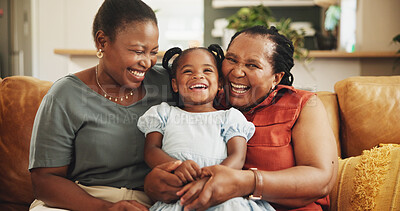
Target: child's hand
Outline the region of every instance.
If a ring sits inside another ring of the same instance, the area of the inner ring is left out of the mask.
[[[201,170],[198,164],[192,160],[185,160],[187,161],[183,161],[181,165],[178,167],[176,169],[174,173],[175,175],[179,177],[184,184],[194,181],[199,177],[200,177]]]
[[[180,202],[182,206],[189,204],[198,197],[209,178],[207,177],[190,183],[186,185],[179,191],[177,193],[178,196],[182,196],[180,198]]]

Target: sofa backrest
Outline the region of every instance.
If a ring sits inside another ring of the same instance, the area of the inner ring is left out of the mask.
[[[341,141],[342,155],[345,157],[361,155],[362,151],[373,148],[381,143],[395,143],[400,144],[400,76],[379,76],[373,77],[361,76],[359,77],[353,77],[340,81],[335,84],[335,91],[337,95],[340,109],[341,125]]]
[[[29,205],[34,200],[30,176],[28,169],[29,151],[31,133],[34,119],[38,108],[44,95],[46,94],[52,83],[26,76],[11,76],[3,79],[0,83],[0,170],[0,210],[19,210]]]

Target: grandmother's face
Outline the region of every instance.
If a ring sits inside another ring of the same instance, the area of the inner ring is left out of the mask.
[[[258,35],[241,34],[234,39],[226,53],[226,57],[222,65],[222,71],[224,75],[225,83],[224,87],[230,103],[233,106],[240,109],[246,108],[259,103],[266,97],[272,86],[276,85],[276,75],[273,71],[272,65],[269,61],[275,49],[275,44],[266,37]]]

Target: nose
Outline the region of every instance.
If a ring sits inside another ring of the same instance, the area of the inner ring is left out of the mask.
[[[198,74],[193,74],[192,78],[195,79],[204,79],[204,75],[200,73],[196,73]]]
[[[238,64],[233,66],[231,71],[230,74],[235,77],[240,78],[245,76],[245,72],[243,70],[243,66]]]
[[[148,69],[151,67],[151,59],[149,55],[142,55],[144,56],[140,59],[139,64],[142,67],[147,70]]]

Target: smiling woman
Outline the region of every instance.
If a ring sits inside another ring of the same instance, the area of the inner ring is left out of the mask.
[[[29,168],[36,198],[30,209],[39,210],[51,210],[55,207],[71,210],[144,210],[152,203],[143,191],[144,176],[150,171],[143,158],[144,138],[137,127],[137,117],[142,115],[150,106],[166,101],[170,101],[170,86],[168,74],[164,71],[153,67],[157,61],[158,43],[158,29],[156,17],[152,9],[140,0],[105,0],[97,12],[93,25],[93,36],[97,49],[98,65],[63,77],[56,81],[43,99],[36,116],[32,133]]]

